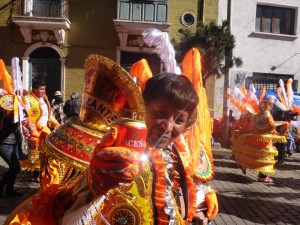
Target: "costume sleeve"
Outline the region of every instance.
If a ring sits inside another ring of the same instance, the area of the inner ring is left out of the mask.
[[[104,193],[110,189],[125,184],[132,182],[134,178],[135,178],[139,171],[139,154],[129,149],[122,147],[107,147],[103,148],[99,147],[96,147],[93,156],[91,160],[90,165],[88,172],[88,182],[91,188],[96,195]]]
[[[97,197],[105,194],[110,190],[119,186],[131,183],[138,173],[139,172],[138,153],[135,153],[126,148],[120,147],[105,147],[103,148],[99,145],[95,150],[88,170],[82,174],[80,179],[70,187],[63,189],[56,197],[54,205],[54,216],[56,221],[60,221],[71,212],[74,207],[78,208],[88,204]]]

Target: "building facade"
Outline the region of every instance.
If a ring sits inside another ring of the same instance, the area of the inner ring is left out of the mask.
[[[236,42],[236,46],[233,52],[233,56],[240,57],[243,61],[242,67],[238,68],[232,68],[230,71],[230,86],[244,86],[248,87],[252,82],[257,90],[261,89],[263,85],[270,89],[275,89],[278,85],[278,80],[281,79],[285,81],[290,78],[294,79],[293,86],[294,91],[300,91],[298,79],[300,79],[300,68],[299,64],[300,56],[300,42],[299,38],[300,24],[299,11],[300,1],[296,0],[285,0],[281,1],[265,0],[260,1],[252,0],[219,0],[219,21],[230,19],[231,31],[235,38]],[[216,82],[214,104],[214,117],[222,117],[223,96],[224,84],[223,79],[217,79]]]
[[[188,27],[195,30],[198,19],[204,18],[207,22],[217,20],[217,0],[207,0],[203,1],[193,0],[138,0],[103,0],[99,1],[93,0],[74,0],[70,1],[64,0],[1,0],[0,5],[0,58],[4,60],[9,72],[12,57],[20,57],[23,76],[24,89],[30,90],[32,79],[37,78],[44,79],[47,84],[47,95],[51,98],[56,90],[60,90],[67,100],[73,91],[81,93],[83,89],[84,69],[84,61],[89,54],[100,54],[113,60],[128,70],[132,64],[142,58],[147,59],[154,73],[160,72],[163,68],[162,63],[156,53],[157,49],[146,46],[143,42],[141,35],[148,28],[153,27],[169,33],[170,38],[178,39],[178,29]],[[203,16],[204,6],[210,10]]]

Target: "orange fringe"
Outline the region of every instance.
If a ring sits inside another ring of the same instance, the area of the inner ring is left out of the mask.
[[[158,225],[167,225],[168,223],[168,216],[164,211],[165,205],[166,207],[165,190],[166,186],[165,169],[163,161],[159,154],[159,150],[155,149],[149,149],[148,153],[150,158],[152,159],[153,164],[156,175],[155,178],[155,203],[157,210]]]
[[[175,140],[175,143],[179,153],[180,157],[182,160],[185,172],[185,175],[188,192],[188,213],[187,218],[188,222],[191,222],[193,218],[193,217],[196,213],[196,186],[193,180],[193,173],[191,165],[192,165],[192,162],[190,154],[187,152],[185,147],[179,140]]]

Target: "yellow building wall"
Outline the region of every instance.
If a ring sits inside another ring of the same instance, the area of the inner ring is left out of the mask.
[[[177,41],[178,41],[180,37],[178,31],[180,29],[185,28],[189,28],[195,31],[198,18],[198,0],[169,0],[169,9],[168,22],[172,24],[169,30],[169,34],[171,38],[173,38]],[[186,27],[181,23],[181,19],[182,15],[187,12],[189,12],[195,15],[196,22],[194,25]]]
[[[194,14],[197,22],[203,19],[203,23],[207,24],[213,22],[218,23],[218,10],[219,0],[205,0],[201,1],[193,0],[184,0],[186,1],[178,0],[169,0],[169,13],[168,22],[172,24],[169,30],[169,34],[172,40],[174,38],[177,42],[180,38],[180,34],[179,36],[178,30],[184,28],[188,28],[194,31],[196,31],[197,23],[191,26],[185,27],[181,22],[181,16],[186,12],[190,12]],[[215,86],[215,75],[206,80],[206,86],[208,103],[210,110],[212,117],[214,113]],[[203,11],[200,16],[200,10],[203,6]]]
[[[203,23],[206,24],[213,22],[218,25],[218,14],[219,0],[204,0],[203,5]],[[211,117],[214,118],[215,116],[215,110],[216,104],[215,106],[216,88],[216,76],[210,76],[206,81],[206,88],[208,104],[209,105]]]
[[[84,84],[84,64],[87,57],[91,54],[98,54],[103,55],[114,60],[116,59],[116,50],[118,43],[118,38],[114,28],[113,19],[116,19],[116,9],[117,5],[116,1],[107,0],[97,1],[97,2],[90,0],[87,1],[75,0],[73,1],[69,1],[69,19],[71,23],[71,28],[67,31],[66,44],[66,57],[65,88],[65,98],[68,99],[73,91],[78,92],[81,97]]]

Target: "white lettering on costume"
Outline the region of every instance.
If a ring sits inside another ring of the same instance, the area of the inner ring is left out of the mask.
[[[114,111],[113,107],[111,107],[108,103],[104,102],[100,99],[96,98],[96,97],[91,95],[87,93],[84,93],[82,104],[87,108],[93,110],[101,115],[105,122],[110,125],[117,121],[118,117]]]
[[[129,147],[142,148],[146,146],[145,141],[143,140],[124,140],[125,144],[125,146]]]

